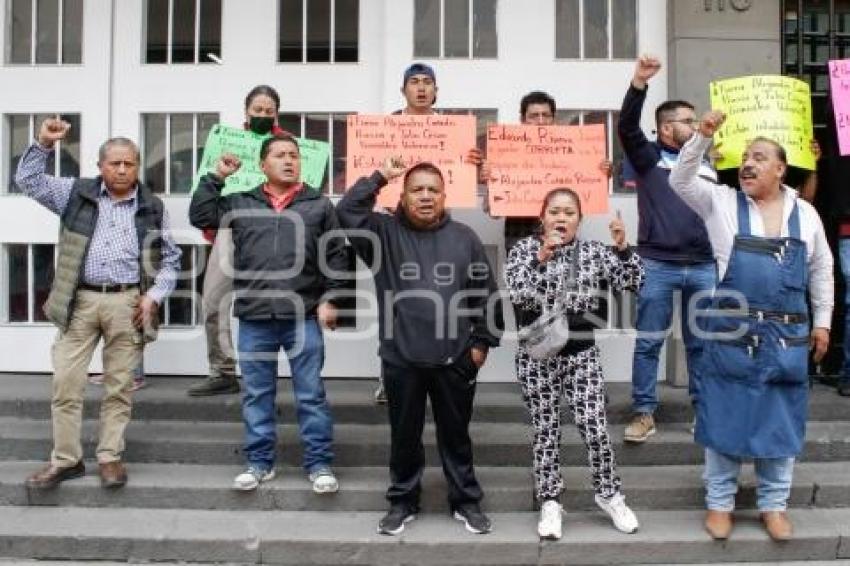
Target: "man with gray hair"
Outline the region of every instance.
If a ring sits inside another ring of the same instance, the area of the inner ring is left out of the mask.
[[[99,442],[96,450],[102,487],[119,488],[127,482],[127,473],[121,459],[124,448],[124,430],[130,418],[133,372],[140,365],[143,343],[155,339],[159,306],[175,287],[181,253],[169,233],[169,218],[161,200],[138,181],[139,153],[137,145],[127,138],[111,138],[100,147],[98,165],[101,175],[95,178],[56,178],[45,173],[54,144],[65,137],[71,125],[57,117],[44,120],[34,143],[24,152],[14,179],[23,192],[60,217],[57,269],[44,310],[47,318],[60,329],[51,353],[54,369],[52,402],[53,448],[48,464],[25,481],[28,488],[51,488],[85,473],[80,435],[83,399],[88,367],[98,342],[103,339],[104,396],[101,404]]]

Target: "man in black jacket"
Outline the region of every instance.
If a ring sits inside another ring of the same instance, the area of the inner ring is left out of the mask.
[[[692,135],[698,122],[693,105],[684,101],[666,101],[656,109],[657,142],[650,142],[640,129],[640,118],[650,79],[661,69],[661,63],[656,57],[642,56],[637,62],[633,78],[623,102],[618,124],[618,131],[623,149],[636,174],[639,222],[638,233],[638,252],[644,260],[645,280],[638,297],[636,328],[638,332],[633,359],[632,390],[634,418],[626,428],[624,437],[626,441],[640,443],[655,433],[654,412],[658,402],[656,391],[659,353],[671,323],[674,300],[679,298],[681,306],[682,331],[688,359],[689,389],[692,399],[698,395],[698,385],[693,369],[695,359],[701,349],[701,341],[697,339],[688,324],[694,296],[707,295],[716,283],[716,270],[712,250],[704,223],[671,189],[668,182],[671,167],[678,161],[679,150]],[[707,162],[701,166],[700,175],[716,180],[716,174]]]
[[[503,326],[500,298],[492,269],[479,239],[469,226],[453,221],[445,211],[445,187],[441,171],[431,163],[420,163],[407,170],[400,205],[393,215],[373,212],[377,194],[387,182],[406,172],[400,159],[395,157],[368,178],[360,178],[337,205],[337,214],[359,256],[374,270],[380,321],[380,354],[388,401],[391,432],[390,486],[386,495],[392,507],[377,527],[380,534],[398,535],[418,511],[421,478],[425,462],[421,439],[427,398],[431,400],[437,432],[438,449],[449,486],[449,502],[452,514],[474,533],[490,532],[490,521],[479,509],[482,492],[473,470],[472,445],[468,430],[479,368],[484,364],[489,348],[498,345]]]
[[[263,141],[260,153],[261,167],[269,181],[251,191],[220,196],[226,177],[238,170],[241,164],[234,155],[222,155],[214,172],[203,177],[191,203],[189,215],[192,225],[201,229],[231,228],[233,233],[235,266],[235,314],[239,319],[238,350],[244,388],[242,404],[246,436],[244,451],[248,468],[234,479],[233,489],[253,490],[262,482],[274,478],[276,435],[275,401],[278,351],[283,347],[289,359],[301,438],[305,449],[303,466],[316,493],[337,492],[338,483],[331,469],[332,419],[320,373],[324,359],[324,347],[321,326],[333,329],[336,323],[335,292],[342,288],[343,282],[325,276],[322,266],[327,266],[331,273],[346,270],[347,264],[343,237],[321,238],[327,232],[340,229],[332,203],[315,189],[300,183],[300,153],[296,140],[289,135],[278,135]]]

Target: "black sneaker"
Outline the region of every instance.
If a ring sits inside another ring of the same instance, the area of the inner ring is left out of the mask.
[[[235,375],[223,375],[221,376],[211,376],[192,386],[188,389],[187,394],[194,397],[224,394],[232,394],[240,392],[240,387]]]
[[[483,534],[488,533],[492,530],[492,526],[490,520],[481,510],[478,503],[466,503],[455,508],[453,514],[454,518],[465,523],[465,528],[470,532],[476,534]]]
[[[379,522],[377,532],[381,534],[394,536],[400,534],[405,529],[405,524],[415,519],[418,508],[405,504],[398,503],[392,505],[387,513]]]
[[[837,387],[837,391],[840,396],[850,397],[850,381],[843,381],[838,383]]]

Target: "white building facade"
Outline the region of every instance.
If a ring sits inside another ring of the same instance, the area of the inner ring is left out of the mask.
[[[489,122],[516,123],[520,98],[530,90],[546,90],[557,99],[561,123],[606,123],[609,155],[617,167],[621,154],[612,129],[638,53],[668,54],[667,0],[0,0],[0,41],[5,49],[0,75],[0,319],[0,372],[50,372],[49,350],[56,331],[39,312],[51,278],[58,218],[18,192],[12,182],[14,166],[44,115],[60,113],[73,123],[72,136],[58,149],[57,174],[95,176],[98,145],[112,135],[137,139],[142,150],[142,176],[166,201],[179,244],[183,245],[185,273],[178,292],[165,308],[165,325],[158,341],[145,351],[145,367],[148,374],[205,374],[207,367],[197,293],[207,245],[187,221],[189,183],[209,128],[215,123],[242,124],[244,95],[256,84],[270,84],[281,93],[281,125],[294,133],[331,142],[334,149],[324,189],[334,198],[344,191],[346,113],[388,113],[402,106],[401,83],[403,69],[413,61],[426,61],[436,69],[440,110],[475,112],[481,129]],[[326,376],[367,377],[379,373],[374,312],[359,315],[355,327],[326,334]],[[631,300],[611,309],[610,331],[602,343],[610,379],[629,380],[632,350],[630,334],[617,329],[631,326]],[[503,257],[502,220],[489,218],[481,209],[454,211],[455,217],[475,227],[499,268]],[[611,183],[611,211],[621,210],[632,242],[637,229],[636,200],[614,177]],[[481,378],[491,380],[513,380],[512,340],[494,353]],[[652,131],[652,109],[668,96],[666,67],[652,84],[643,123],[646,132]],[[585,219],[584,236],[607,240],[607,214]],[[100,368],[96,354],[92,370]]]

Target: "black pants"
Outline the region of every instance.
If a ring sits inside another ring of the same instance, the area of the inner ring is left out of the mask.
[[[383,374],[388,403],[391,432],[390,474],[391,482],[386,498],[392,503],[405,503],[418,506],[425,460],[422,439],[427,397],[430,397],[436,429],[437,445],[448,487],[449,504],[452,509],[463,503],[478,502],[484,495],[474,474],[472,445],[469,430],[478,371],[467,352],[459,361],[450,366],[439,368],[400,367],[383,361]]]

